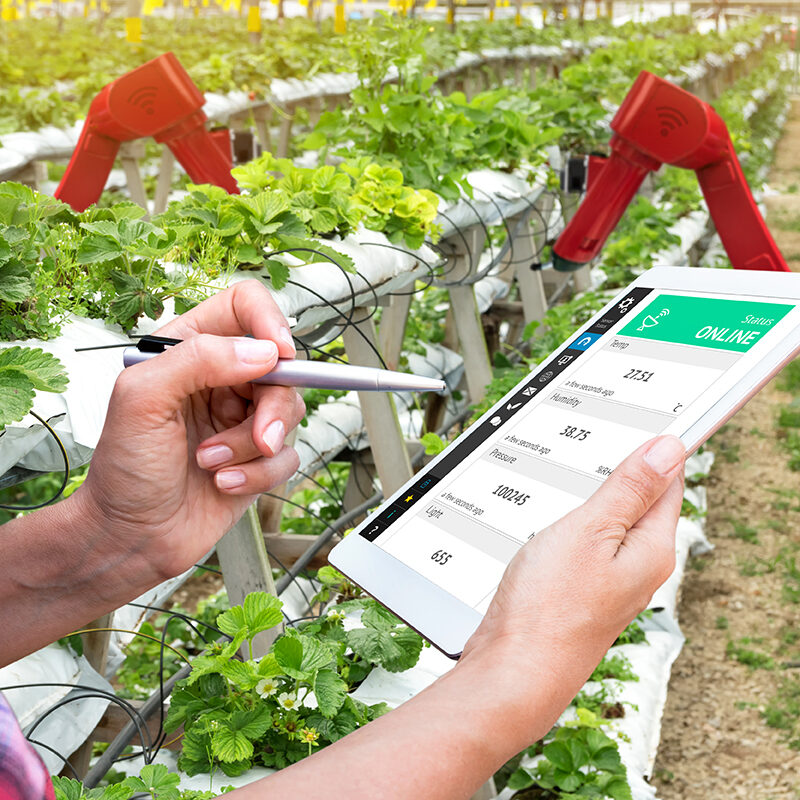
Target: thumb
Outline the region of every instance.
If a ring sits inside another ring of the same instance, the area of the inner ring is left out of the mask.
[[[592,528],[601,530],[606,534],[611,530],[619,530],[621,536],[637,523],[666,491],[682,468],[686,455],[685,447],[679,438],[669,435],[655,438],[644,444],[622,462],[605,482],[586,502],[578,511],[589,519]]]
[[[155,357],[125,370],[119,378],[136,382],[139,398],[152,410],[154,405],[144,399],[149,398],[157,402],[159,408],[174,410],[189,396],[205,389],[234,386],[248,382],[272,370],[278,361],[278,348],[272,340],[199,334],[183,341]]]

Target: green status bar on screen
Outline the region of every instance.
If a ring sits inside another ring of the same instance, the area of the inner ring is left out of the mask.
[[[754,345],[793,309],[794,305],[746,300],[734,300],[663,294],[654,299],[650,304],[619,331],[620,335],[665,342],[693,345],[729,351],[746,352]]]

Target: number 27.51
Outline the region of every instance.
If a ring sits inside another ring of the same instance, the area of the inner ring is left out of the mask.
[[[627,379],[636,380],[646,382],[655,374],[651,371],[645,371],[637,369],[631,369],[621,377]]]

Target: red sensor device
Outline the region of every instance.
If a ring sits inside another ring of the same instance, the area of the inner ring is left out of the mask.
[[[644,70],[637,78],[611,123],[613,134],[610,143],[611,154],[595,179],[589,181],[589,188],[578,210],[553,246],[553,265],[559,271],[571,271],[579,268],[597,256],[648,173],[666,164],[695,170],[712,219],[734,268],[782,271],[790,271],[758,209],[742,171],[725,124],[712,107],[687,91]]]
[[[205,128],[207,118],[203,111],[204,97],[173,53],[166,53],[123,75],[104,87],[92,101],[78,144],[54,196],[81,212],[99,199],[118,152],[120,143],[150,136],[169,147],[194,183],[213,183],[231,193],[238,193],[238,187],[231,174],[232,162],[229,141],[226,147]]]

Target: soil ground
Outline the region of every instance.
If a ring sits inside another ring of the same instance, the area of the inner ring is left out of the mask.
[[[794,580],[789,561],[800,547],[800,472],[791,470],[784,440],[788,431],[777,426],[778,412],[794,399],[777,379],[765,388],[709,443],[717,458],[708,485],[707,535],[716,548],[711,554],[691,560],[684,582],[679,614],[687,642],[673,668],[653,782],[660,800],[712,800],[741,797],[750,800],[800,800],[800,751],[789,748],[785,732],[767,725],[764,717],[785,681],[800,678],[800,593],[793,597]],[[769,183],[782,194],[768,199],[768,218],[773,234],[793,270],[800,271],[800,97],[793,102],[791,113],[778,147]]]

